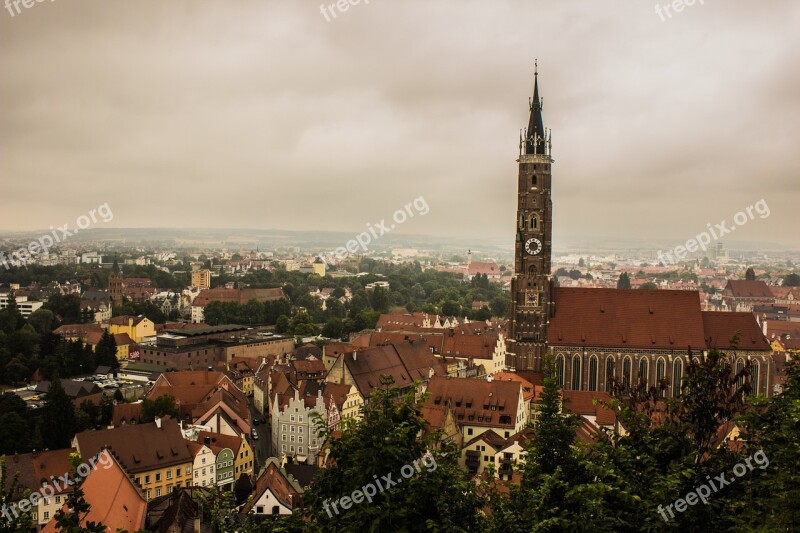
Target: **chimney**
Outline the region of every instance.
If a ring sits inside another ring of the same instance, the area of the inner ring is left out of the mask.
[[[767,336],[767,332],[768,330],[767,325],[767,321],[765,318],[762,322],[762,331],[764,336]]]
[[[155,417],[155,420],[154,420],[157,427],[157,428],[161,429],[162,427],[162,421],[161,417]]]
[[[200,516],[194,518],[193,527],[193,529],[194,533],[201,533],[201,520]]]
[[[204,439],[204,443],[205,445],[210,447],[211,442],[211,438],[209,437],[205,437]]]

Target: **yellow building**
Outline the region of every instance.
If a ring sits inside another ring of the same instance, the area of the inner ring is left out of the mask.
[[[206,269],[202,269],[191,272],[191,285],[198,288],[202,290],[210,288],[211,284],[211,271]]]
[[[148,500],[170,493],[174,488],[190,486],[192,482],[193,457],[177,422],[168,416],[147,424],[130,424],[111,429],[85,431],[77,434],[73,440],[73,445],[83,457],[90,457],[99,453],[106,447],[116,456],[129,475],[133,476]]]
[[[153,337],[156,335],[155,324],[147,318],[143,316],[136,317],[132,316],[123,315],[112,318],[109,322],[108,329],[111,334],[118,334],[127,333],[130,338],[136,343],[140,343],[146,338]]]

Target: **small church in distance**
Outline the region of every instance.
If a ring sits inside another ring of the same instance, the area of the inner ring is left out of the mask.
[[[671,383],[666,397],[678,396],[689,358],[699,356],[711,349],[720,349],[731,355],[735,372],[750,364],[752,392],[771,396],[777,386],[776,366],[770,346],[752,312],[723,312],[701,311],[700,295],[696,291],[580,288],[556,288],[551,271],[552,237],[552,136],[544,127],[542,101],[540,97],[537,68],[528,126],[520,136],[517,191],[518,197],[515,236],[515,268],[511,288],[508,368],[518,371],[541,371],[543,356],[553,354],[557,378],[564,390],[607,392],[610,377],[615,376],[619,382],[634,384],[644,380],[651,386],[667,377]],[[737,335],[739,343],[734,347],[731,342]]]

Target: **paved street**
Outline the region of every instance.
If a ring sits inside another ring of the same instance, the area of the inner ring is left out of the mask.
[[[251,440],[256,456],[256,475],[262,466],[270,456],[270,440],[269,425],[259,423],[254,426],[260,439],[253,441]],[[252,398],[248,398],[249,408],[254,421],[265,416],[257,411],[253,403]]]

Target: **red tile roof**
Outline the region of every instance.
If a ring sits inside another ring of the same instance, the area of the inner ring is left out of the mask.
[[[563,397],[565,401],[563,407],[565,411],[584,416],[592,416],[596,417],[596,423],[600,425],[612,425],[616,419],[613,411],[601,405],[601,402],[609,402],[611,397],[608,393],[588,391],[562,391]]]
[[[704,331],[708,348],[729,349],[733,348],[730,341],[737,333],[739,336],[738,349],[748,350],[771,351],[770,346],[757,322],[752,312],[721,312],[703,311],[702,315]]]
[[[514,381],[504,381],[467,378],[454,378],[434,376],[429,382],[427,392],[430,393],[425,405],[437,406],[449,404],[459,424],[490,427],[514,428],[518,414],[521,383]],[[501,417],[509,417],[501,422]]]
[[[302,494],[293,485],[289,480],[284,472],[278,465],[275,460],[271,460],[264,471],[256,481],[252,497],[245,506],[242,511],[243,515],[249,513],[264,493],[269,490],[276,499],[287,508],[294,509],[302,506]]]
[[[418,341],[413,343],[404,343],[368,348],[362,351],[344,355],[344,362],[353,378],[358,389],[362,396],[367,397],[376,389],[382,387],[381,376],[388,375],[392,377],[394,385],[399,388],[406,388],[411,386],[415,380],[428,381],[430,370],[438,371],[440,363],[423,342]]]
[[[764,281],[752,280],[728,280],[726,287],[734,297],[768,298],[774,298],[774,296],[768,285]]]
[[[191,462],[192,458],[187,447],[178,423],[169,417],[163,417],[160,429],[156,423],[126,425],[111,429],[84,431],[76,435],[78,450],[84,458],[100,453],[108,445],[130,474]]]
[[[138,423],[142,414],[142,405],[141,401],[136,403],[119,403],[114,406],[112,419],[112,423],[115,427],[123,425],[123,424]]]
[[[685,349],[702,350],[706,347],[698,295],[693,291],[651,290],[584,288],[555,288],[556,311],[548,329],[548,341],[551,346],[585,346],[660,349]]]

